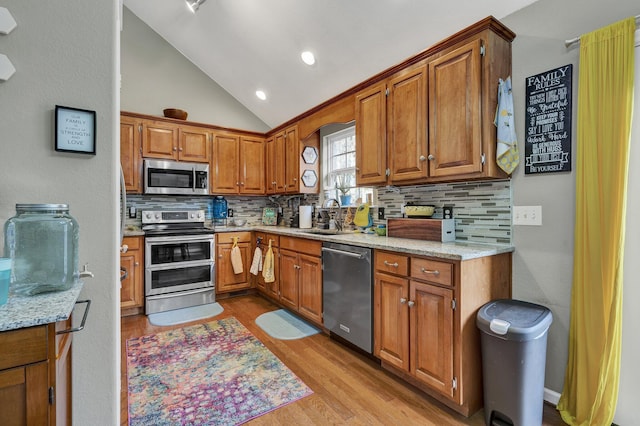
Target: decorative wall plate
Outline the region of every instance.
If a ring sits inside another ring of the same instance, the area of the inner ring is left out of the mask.
[[[316,185],[317,181],[317,176],[314,170],[305,170],[301,177],[303,184],[307,187],[313,187]]]
[[[316,147],[306,146],[303,151],[302,153],[302,157],[306,164],[313,164],[317,161],[318,156],[317,152],[315,148]]]

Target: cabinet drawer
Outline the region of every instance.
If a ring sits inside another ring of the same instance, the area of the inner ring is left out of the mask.
[[[238,242],[241,243],[245,242],[250,243],[252,234],[249,230],[245,232],[236,232],[216,233],[216,244],[233,244],[234,238],[238,238]]]
[[[321,255],[322,244],[320,241],[298,238],[286,237],[282,236],[280,239],[280,248],[285,249],[320,257]]]
[[[136,236],[134,237],[125,237],[123,240],[123,245],[127,245],[128,246],[128,250],[139,250],[142,244],[142,237],[138,237]]]
[[[275,234],[267,233],[259,231],[255,231],[254,234],[256,242],[258,238],[262,238],[262,242],[261,245],[268,248],[269,240],[271,240],[272,247],[279,247],[280,236]]]
[[[411,277],[417,279],[444,285],[451,286],[453,285],[453,271],[454,265],[450,263],[420,258],[411,258]]]
[[[33,363],[47,359],[47,325],[42,325],[23,329],[0,332],[0,370]]]
[[[408,265],[409,267],[409,257],[401,254],[387,252],[376,250],[375,255],[375,268],[377,271],[381,271],[397,275],[407,276],[409,272]]]

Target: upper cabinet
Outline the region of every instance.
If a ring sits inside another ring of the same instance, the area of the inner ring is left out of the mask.
[[[140,120],[135,118],[122,115],[120,123],[120,162],[124,176],[126,191],[132,193],[142,193],[142,161],[141,138],[141,129],[142,125]]]
[[[210,160],[210,154],[211,132],[204,128],[186,126],[178,125],[172,122],[167,122],[151,120],[143,120],[142,141],[143,157],[183,161],[208,163]]]
[[[216,132],[213,136],[213,154],[211,172],[211,193],[216,194],[254,194],[261,195],[265,193],[265,157],[264,138],[231,132]]]
[[[511,72],[511,44],[514,34],[490,17],[473,26],[468,28],[408,61],[408,65],[396,67],[374,79],[374,82],[362,88],[356,95],[356,174],[358,185],[412,184],[508,177],[495,163],[496,143],[496,130],[493,123],[497,100],[498,79],[508,77]]]
[[[317,193],[319,186],[319,141],[317,133],[313,133],[303,140],[300,139],[297,125],[292,125],[267,137],[265,142],[266,176],[266,194]]]
[[[427,131],[426,126],[427,77],[426,66],[422,64],[399,72],[382,82],[362,90],[356,97],[356,177],[358,185],[371,185],[391,183],[395,184],[423,179],[427,177],[426,150]]]

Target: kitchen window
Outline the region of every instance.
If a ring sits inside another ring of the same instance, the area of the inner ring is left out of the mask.
[[[373,200],[376,196],[374,188],[356,186],[356,177],[355,173],[356,161],[355,125],[351,124],[349,126],[324,136],[322,141],[323,155],[322,167],[323,181],[321,202],[333,198],[339,200],[342,205],[357,205],[362,202],[366,202],[368,196]],[[340,198],[347,195],[348,199]]]

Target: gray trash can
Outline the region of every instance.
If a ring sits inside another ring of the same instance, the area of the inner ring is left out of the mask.
[[[476,323],[481,332],[485,421],[487,425],[541,426],[542,422],[547,333],[552,320],[551,311],[546,307],[523,301],[502,299],[490,302],[481,307],[477,314]]]

